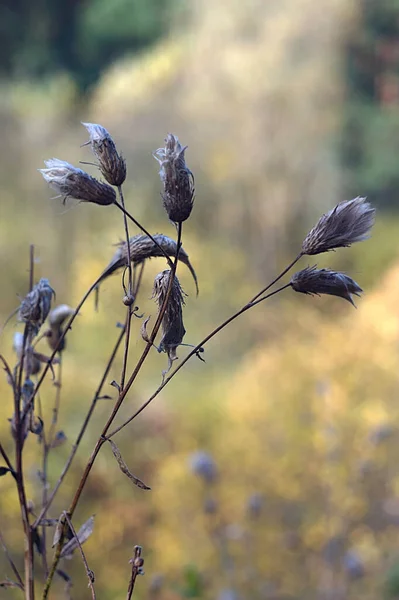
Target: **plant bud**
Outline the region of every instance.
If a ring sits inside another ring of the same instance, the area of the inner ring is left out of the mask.
[[[123,184],[126,178],[126,163],[122,156],[117,152],[115,144],[109,132],[101,125],[89,123],[82,123],[89,132],[90,140],[90,144],[93,152],[99,162],[99,167],[102,174],[108,183],[115,186],[119,186]]]
[[[47,182],[58,194],[64,198],[64,202],[69,197],[86,202],[93,203],[104,206],[113,204],[116,199],[115,190],[110,186],[97,180],[82,170],[73,166],[65,161],[53,158],[45,161],[47,169],[39,169],[43,177]]]
[[[161,167],[159,174],[164,187],[164,191],[162,195],[163,204],[170,220],[176,223],[180,223],[186,220],[190,215],[192,210],[194,199],[194,178],[192,173],[185,163],[185,151],[187,147],[182,147],[177,137],[169,133],[166,139],[164,148],[160,148],[154,153],[154,157],[159,163]]]

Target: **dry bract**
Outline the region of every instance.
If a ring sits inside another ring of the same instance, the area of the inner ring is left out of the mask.
[[[53,158],[46,161],[45,162],[47,168],[39,170],[46,181],[58,194],[64,198],[64,202],[69,196],[75,199],[100,205],[110,205],[114,203],[116,198],[115,190],[107,184],[103,183],[92,177],[81,169],[77,168],[65,161]]]
[[[154,154],[154,156],[161,166],[159,174],[164,187],[164,191],[162,195],[164,207],[171,221],[178,223],[185,221],[190,215],[192,210],[194,199],[194,181],[193,174],[187,166],[185,160],[185,151],[187,147],[182,147],[177,137],[169,133],[166,139],[164,148],[159,148]]]
[[[183,291],[177,278],[175,275],[173,282],[165,313],[162,320],[162,329],[163,335],[159,346],[160,351],[165,351],[168,355],[170,363],[177,358],[176,353],[176,349],[181,343],[186,332],[184,327],[182,313],[182,307],[184,304]],[[167,293],[171,271],[165,270],[156,276],[154,282],[153,295],[160,309],[162,306]]]
[[[82,123],[88,131],[90,136],[90,144],[93,152],[99,162],[99,167],[102,174],[108,183],[115,186],[119,186],[123,184],[126,178],[126,163],[122,156],[117,152],[115,144],[109,132],[102,126],[98,124],[86,123]]]
[[[160,248],[162,248],[167,255],[171,257],[176,257],[177,247],[176,241],[163,234],[155,234],[153,237],[159,247],[145,234],[139,234],[130,238],[130,256],[133,264],[138,264],[149,258],[156,257],[162,257],[164,256]],[[126,267],[128,258],[127,247],[126,240],[117,245],[119,246],[111,261],[102,274],[101,279],[102,281],[119,269]],[[197,276],[189,260],[189,256],[184,249],[180,247],[178,258],[182,262],[187,266],[192,275],[198,292]]]
[[[341,202],[333,209],[321,217],[318,222],[308,234],[305,239],[302,245],[302,254],[313,255],[325,252],[340,247],[347,247],[356,242],[363,241],[369,237],[371,228],[374,224],[375,210],[365,198],[358,197],[351,200]]]
[[[355,307],[352,297],[352,293],[358,297],[363,290],[355,281],[345,274],[327,269],[317,269],[317,265],[303,269],[295,274],[291,279],[290,284],[295,291],[307,294],[316,295],[326,294],[340,297],[349,301]]]
[[[49,283],[48,279],[42,278],[25,297],[22,301],[20,306],[18,315],[20,320],[28,324],[37,332],[46,319],[50,311],[52,298],[55,293]]]

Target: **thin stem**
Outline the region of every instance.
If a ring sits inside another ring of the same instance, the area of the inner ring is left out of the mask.
[[[94,586],[94,573],[89,567],[79,539],[76,532],[74,527],[68,514],[65,510],[64,515],[70,529],[78,545],[85,568],[88,579],[88,585],[91,590],[92,600],[96,600],[96,596]]]
[[[15,474],[15,470],[12,465],[10,460],[4,448],[0,441],[0,453],[5,461],[7,466],[13,474]]]
[[[43,450],[41,478],[42,488],[42,507],[46,505],[47,501],[47,482],[48,460],[48,452],[49,448],[46,437],[45,428],[44,426],[41,435],[41,441]],[[47,556],[46,527],[42,526],[42,560],[44,576],[45,580],[47,578],[48,572]],[[44,423],[40,392],[37,397],[38,414]]]
[[[145,234],[149,237],[159,250],[166,259],[171,270],[173,266],[171,259],[166,252],[149,232],[129,213],[122,205],[115,201],[115,205]]]
[[[77,489],[68,511],[71,518],[77,505],[92,467],[99,452],[106,439],[105,437],[126,396],[137,376],[152,346],[162,322],[163,316],[166,310],[176,271],[181,243],[182,231],[182,224],[178,223],[178,232],[176,254],[169,279],[169,286],[162,306],[160,310],[155,324],[145,348],[137,363],[135,368],[126,385],[120,392],[118,399],[107,422],[104,427],[100,436],[93,450],[80,481]],[[42,600],[46,600],[56,568],[60,558],[63,539],[62,535],[57,545],[52,567],[44,588],[43,593]]]
[[[24,590],[24,584],[20,574],[9,552],[7,547],[3,536],[1,530],[0,531],[0,543],[5,553],[7,559],[15,575],[22,590]]]
[[[126,239],[127,255],[127,265],[129,282],[128,287],[128,301],[134,303],[133,292],[133,287],[132,268],[131,259],[130,240],[127,217],[125,210],[125,203],[122,188],[122,186],[118,186],[119,197],[123,208],[123,216]],[[126,326],[126,330],[125,345],[122,368],[120,382],[120,388],[123,389],[125,381],[128,359],[131,328],[132,310],[132,305],[129,303],[127,307]]]
[[[197,354],[209,340],[242,314],[257,304],[273,296],[291,286],[288,284],[253,302],[249,303],[231,316],[215,329],[198,344],[193,349],[182,361],[157,389],[149,399],[128,419],[122,424],[111,432],[105,439],[108,440],[121,430],[138,416],[155,398],[188,361],[193,356]]]
[[[136,579],[140,572],[142,572],[142,566],[144,562],[141,556],[142,550],[141,546],[135,546],[134,551],[134,555],[130,561],[132,565],[131,575],[128,587],[127,596],[127,600],[131,600],[133,593],[135,585]]]
[[[60,406],[61,399],[62,383],[62,353],[59,353],[58,377],[54,384],[56,388],[55,400],[54,404],[51,424],[48,437],[48,442],[47,444],[49,448],[54,440],[55,430],[57,424]]]
[[[253,302],[263,294],[267,291],[286,274],[299,260],[303,255],[302,251],[277,277],[257,294],[250,300],[249,305]]]
[[[74,445],[56,484],[49,497],[46,504],[42,509],[32,526],[33,530],[39,525],[41,520],[44,518],[54,499],[72,463],[81,441],[84,435],[98,400],[101,395],[102,389],[105,383],[122,341],[125,334],[125,327],[123,327],[110,356],[99,384],[94,394],[92,401],[85,419],[83,423]]]

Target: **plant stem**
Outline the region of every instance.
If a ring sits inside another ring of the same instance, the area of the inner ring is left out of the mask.
[[[249,304],[253,303],[256,299],[267,291],[286,274],[299,260],[303,255],[302,251],[277,277],[257,294],[252,298],[248,304]]]
[[[118,399],[107,422],[104,427],[100,436],[93,450],[80,481],[77,489],[68,511],[69,516],[72,517],[81,495],[92,467],[99,452],[106,439],[105,437],[127,394],[136,378],[152,346],[162,322],[163,317],[167,307],[176,271],[181,243],[182,231],[182,224],[178,223],[178,230],[176,254],[169,279],[169,285],[165,298],[150,336],[145,348],[137,363],[135,368],[126,385],[120,392]],[[62,534],[57,545],[52,567],[46,582],[43,592],[42,600],[46,600],[56,568],[60,558],[63,541],[63,536]]]
[[[109,373],[118,351],[121,343],[125,334],[125,328],[124,325],[113,349],[97,389],[94,394],[92,401],[85,419],[83,423],[74,445],[58,480],[45,505],[32,525],[32,530],[39,526],[40,522],[45,516],[53,501],[71,465],[88,425]]]
[[[288,284],[253,302],[249,303],[231,316],[215,329],[198,344],[193,349],[182,361],[157,389],[151,397],[128,419],[122,424],[111,432],[106,438],[108,440],[121,430],[133,420],[146,408],[188,361],[193,356],[197,354],[209,340],[242,314],[257,304],[273,296],[291,286]]]
[[[94,587],[94,574],[89,567],[79,539],[77,535],[74,527],[68,513],[64,510],[64,515],[70,529],[77,542],[79,549],[85,568],[88,579],[88,585],[91,590],[92,600],[96,600],[96,595]]]
[[[22,590],[24,590],[24,584],[17,568],[9,552],[7,547],[3,536],[1,530],[0,531],[0,543],[3,548],[4,551],[8,561],[15,575]]]
[[[149,237],[159,250],[166,259],[170,268],[173,269],[173,264],[170,258],[166,252],[149,232],[129,213],[122,205],[115,201],[115,205],[145,234]]]
[[[129,303],[127,307],[126,326],[126,330],[125,345],[122,368],[120,382],[120,388],[123,389],[125,381],[128,359],[129,348],[131,328],[132,310],[132,305],[134,302],[133,293],[133,289],[132,266],[131,261],[130,240],[127,217],[125,210],[125,203],[122,188],[120,185],[118,189],[119,196],[123,210],[123,216],[126,239],[127,255],[127,265],[129,281],[128,288],[128,299],[132,304]]]

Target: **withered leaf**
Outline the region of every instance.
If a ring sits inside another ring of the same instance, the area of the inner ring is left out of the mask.
[[[110,439],[108,439],[112,449],[112,451],[116,459],[120,469],[136,486],[144,490],[150,490],[151,488],[144,483],[139,479],[132,474],[124,461],[120,452],[116,444]]]
[[[45,519],[41,519],[39,523],[38,522],[38,526],[50,526],[52,527],[57,525],[59,521],[58,520],[58,519],[47,518]]]
[[[7,472],[11,472],[11,471],[8,467],[2,466],[0,466],[0,476],[4,476]]]
[[[43,541],[39,534],[37,529],[34,529],[32,532],[33,543],[39,555],[43,555]]]
[[[81,545],[88,539],[93,532],[94,526],[94,514],[83,524],[79,530],[76,535]],[[72,554],[74,550],[78,547],[78,542],[76,538],[72,537],[68,543],[64,546],[61,553],[61,557],[66,557]]]
[[[150,317],[147,317],[143,323],[142,323],[140,331],[141,335],[142,338],[145,342],[150,343],[150,339],[146,328],[148,321],[149,323]]]

